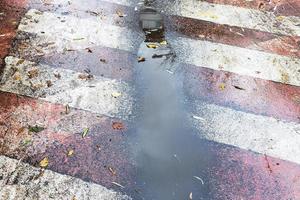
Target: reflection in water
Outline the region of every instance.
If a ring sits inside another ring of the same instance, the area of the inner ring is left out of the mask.
[[[189,198],[191,192],[196,199],[209,199],[208,186],[204,183],[207,178],[205,172],[201,169],[207,169],[210,162],[210,157],[207,151],[207,145],[202,142],[190,128],[184,102],[185,100],[182,88],[182,81],[180,75],[176,72],[171,60],[164,55],[173,55],[169,45],[158,43],[158,41],[163,41],[164,37],[162,33],[163,28],[158,28],[162,23],[162,18],[158,16],[156,12],[149,13],[150,9],[147,8],[147,13],[143,11],[141,17],[147,39],[146,42],[141,44],[138,54],[146,58],[145,62],[138,63],[136,66],[136,82],[138,89],[138,97],[139,101],[137,105],[138,121],[136,132],[133,137],[137,144],[134,148],[138,165],[137,186],[141,189],[139,193],[135,194],[134,199],[157,199],[168,200],[175,199],[181,200]],[[157,48],[147,48],[148,42],[154,43]],[[197,180],[194,176],[201,178],[204,182]],[[152,40],[149,34],[157,36]],[[154,58],[153,55],[162,55]]]

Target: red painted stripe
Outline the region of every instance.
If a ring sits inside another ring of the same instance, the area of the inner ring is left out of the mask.
[[[215,167],[212,168],[210,174],[211,193],[213,194],[213,199],[219,200],[246,199],[256,200],[273,199],[300,199],[300,166],[290,162],[251,152],[223,145],[222,147],[215,146],[214,150],[215,152],[217,161]]]
[[[19,23],[22,15],[24,14],[24,10],[21,8],[15,8],[7,5],[5,0],[4,2],[0,2],[0,74],[1,72],[1,67],[3,64],[3,58],[8,54],[11,47],[12,41],[16,34],[16,30]]]
[[[103,47],[94,47],[86,50],[78,51],[70,51],[63,54],[47,55],[40,60],[53,68],[62,68],[82,72],[85,70],[90,70],[90,73],[97,76],[122,80],[129,80],[132,78],[133,66],[136,61],[136,56],[128,52],[116,49],[109,48]]]
[[[230,72],[218,71],[200,67],[189,65],[184,65],[185,74],[184,83],[185,92],[192,98],[203,99],[212,103],[224,106],[228,106],[240,110],[257,114],[271,116],[280,119],[291,121],[300,122],[300,87],[277,83],[270,81],[255,78],[251,77],[238,75]],[[222,85],[226,87],[223,89],[219,88]]]
[[[194,39],[205,40],[235,46],[256,50],[272,53],[285,56],[300,57],[300,37],[294,36],[284,36],[255,30],[237,27],[226,25],[217,24],[210,22],[177,16],[168,17],[169,29],[171,31],[175,31],[180,34]]]
[[[250,9],[255,9],[263,11],[267,11],[272,12],[277,15],[292,16],[300,16],[300,1],[298,0],[276,0],[272,1],[268,0],[254,0],[248,1],[228,0],[204,0],[207,2],[218,4],[222,4],[235,6],[242,7]]]
[[[103,117],[84,111],[72,109],[69,114],[65,114],[65,106],[56,104],[49,103],[25,97],[18,96],[14,94],[0,92],[0,154],[23,160],[33,165],[38,166],[39,161],[45,157],[49,157],[49,166],[48,168],[57,172],[77,177],[88,181],[92,181],[108,187],[112,186],[111,182],[114,181],[124,185],[129,181],[132,171],[132,164],[129,158],[128,149],[125,143],[126,139],[126,134],[122,133],[126,130],[127,125],[119,120]],[[30,133],[27,127],[37,125],[45,127],[44,131],[37,133]],[[118,130],[117,127],[113,127],[113,122],[121,122],[124,126],[125,130]],[[85,138],[82,138],[82,133],[85,127],[90,129]],[[67,156],[68,150],[74,150],[73,156]]]

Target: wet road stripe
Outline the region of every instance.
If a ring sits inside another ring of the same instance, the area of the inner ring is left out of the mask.
[[[1,145],[0,154],[18,159],[22,159],[31,164],[38,167],[39,161],[48,156],[49,162],[48,169],[61,173],[73,176],[109,187],[113,186],[112,182],[114,181],[124,185],[130,184],[131,177],[130,177],[133,164],[129,156],[129,149],[126,140],[126,134],[122,134],[127,131],[128,125],[125,121],[118,119],[101,116],[82,110],[71,108],[67,111],[65,105],[55,104],[40,100],[9,93],[0,92],[1,101],[0,102],[0,131],[7,133],[1,136]],[[37,133],[30,132],[29,126],[38,126],[45,129]],[[114,128],[114,123],[118,123],[122,125],[119,129]],[[115,175],[110,172],[109,167],[112,167],[116,171]],[[88,128],[87,134],[83,137],[83,131]],[[72,155],[68,155],[69,150],[73,150]]]
[[[211,3],[229,5],[241,7],[251,9],[255,9],[263,11],[269,11],[279,16],[281,15],[288,16],[300,16],[300,2],[297,0],[282,0],[278,1],[260,0],[241,1],[231,0],[204,0],[207,2]]]
[[[263,51],[280,55],[294,57],[300,57],[300,37],[294,36],[295,37],[278,35],[270,33],[249,29],[225,25],[221,24],[217,24],[210,22],[177,16],[168,16],[169,31],[178,33],[190,38],[198,40],[206,40],[218,43],[241,47],[256,50]]]
[[[199,136],[209,140],[235,146],[239,148],[259,153],[300,164],[300,160],[299,156],[300,152],[300,124],[298,123],[281,121],[271,117],[269,117],[247,113],[220,106],[213,104],[209,104],[202,102],[195,101],[195,109],[191,115],[191,119],[200,132]]]
[[[172,15],[177,15],[211,22],[219,24],[223,24],[262,31],[268,32],[276,34],[280,34],[294,36],[300,36],[300,18],[295,16],[289,16],[285,17],[283,16],[277,17],[271,12],[265,12],[257,10],[249,9],[227,5],[223,5],[211,3],[200,1],[187,0],[189,1],[182,1],[178,4],[173,4],[170,10],[167,14]]]
[[[211,189],[212,199],[220,200],[229,199],[300,199],[300,166],[297,164],[261,154],[259,154],[233,147],[224,145],[211,144],[210,146],[215,153],[215,157],[217,160],[215,165],[209,169],[210,173],[208,183]]]
[[[36,98],[40,98],[50,102],[64,104],[69,104],[69,106],[93,112],[100,114],[122,118],[127,118],[131,113],[132,103],[132,99],[130,95],[131,91],[130,86],[125,82],[93,76],[88,73],[80,73],[70,70],[58,68],[56,69],[50,67],[46,65],[36,64],[36,63],[9,56],[5,58],[6,66],[3,75],[2,82],[0,90],[14,93]]]
[[[140,34],[127,28],[124,28],[107,24],[103,24],[97,21],[90,19],[80,19],[75,17],[62,15],[53,13],[43,12],[43,13],[37,10],[31,9],[22,20],[19,27],[19,31],[29,32],[27,33],[37,34],[37,40],[32,42],[41,44],[50,43],[52,44],[48,51],[42,53],[61,52],[67,49],[74,50],[84,49],[88,47],[103,46],[128,51],[133,51],[136,47]]]
[[[83,181],[79,179],[54,172],[46,169],[42,172],[38,167],[34,167],[17,160],[1,155],[0,158],[0,172],[2,179],[0,180],[1,188],[0,199],[28,199],[32,197],[40,199],[49,199],[53,198],[62,199],[75,199],[84,198],[87,196],[92,199],[115,200],[115,199],[126,200],[131,200],[128,196],[120,194],[114,191],[93,183]]]
[[[300,60],[295,58],[291,58],[273,54],[237,47],[235,47],[223,44],[206,41],[196,40],[181,37],[173,38],[172,37],[168,39],[177,56],[178,61],[185,63],[217,70],[221,70],[262,79],[298,86],[300,86]]]
[[[272,117],[286,121],[292,121],[300,123],[300,87],[277,83],[247,76],[244,76],[233,73],[203,68],[191,65],[183,65],[184,73],[184,82],[183,86],[186,94],[189,98],[201,100],[223,106],[246,112]]]

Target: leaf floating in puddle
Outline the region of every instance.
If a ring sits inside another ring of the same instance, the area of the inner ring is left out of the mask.
[[[142,56],[138,57],[138,62],[145,62],[147,60],[143,57]]]
[[[125,127],[123,123],[119,122],[113,122],[112,127],[114,130],[123,130]]]
[[[68,158],[69,157],[74,155],[74,150],[70,149],[67,153]]]
[[[147,44],[146,46],[149,48],[155,49],[158,48],[158,45],[154,44]]]
[[[86,136],[88,133],[89,132],[89,128],[85,128],[82,133],[82,138],[86,137]]]
[[[226,87],[224,83],[221,83],[219,86],[220,91],[221,90],[225,90]]]
[[[29,126],[28,129],[30,132],[38,133],[44,130],[46,128],[36,125],[34,126]]]
[[[41,166],[39,167],[46,168],[48,166],[49,162],[48,157],[45,157],[45,158],[41,160],[39,164]]]
[[[192,191],[189,195],[189,199],[192,200],[193,196],[192,198]]]
[[[112,97],[117,98],[121,96],[122,94],[118,92],[114,92],[110,95],[112,95]]]

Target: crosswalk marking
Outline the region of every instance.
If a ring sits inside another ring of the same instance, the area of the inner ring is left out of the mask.
[[[131,90],[128,84],[124,82],[100,77],[94,77],[88,81],[87,74],[83,74],[69,70],[60,68],[56,69],[51,68],[45,65],[38,65],[35,63],[12,57],[8,57],[5,59],[6,63],[6,67],[3,74],[2,83],[0,86],[0,90],[14,93],[36,98],[40,98],[53,103],[68,104],[69,106],[89,111],[94,113],[103,114],[108,116],[124,118],[131,114],[132,102],[132,98],[130,95]],[[115,93],[120,93],[121,95],[117,97],[112,96]],[[81,79],[80,76],[84,76]]]
[[[191,119],[200,132],[200,135],[206,139],[230,145],[275,157],[300,164],[300,124],[289,122],[283,122],[271,117],[267,117],[238,111],[228,108],[212,104],[196,102],[196,111]]]
[[[206,41],[196,40],[180,37],[174,39],[170,37],[170,42],[175,50],[177,57],[181,62],[217,70],[222,70],[263,79],[298,86],[300,86],[300,59],[287,57],[244,48],[236,47],[228,45]]]
[[[102,46],[119,49],[127,51],[133,51],[136,47],[135,41],[140,41],[136,38],[142,37],[140,34],[127,28],[101,23],[102,22],[94,19],[80,19],[75,17],[46,12],[40,12],[34,9],[32,9],[27,12],[26,17],[23,18],[18,29],[22,31],[38,35],[36,43],[51,43],[51,47],[48,48],[50,52],[54,50],[58,52],[62,52],[66,49],[76,50],[94,46]],[[45,53],[50,53],[46,51]]]
[[[185,1],[179,1],[181,3],[173,4],[168,14],[173,15],[179,15],[184,17],[188,17],[212,22],[220,24],[224,24],[263,31],[264,31],[276,34],[293,35],[300,36],[300,18],[293,16],[281,16],[277,17],[271,12],[267,12],[228,5],[223,5],[205,2],[206,1],[200,1],[189,0]]]

